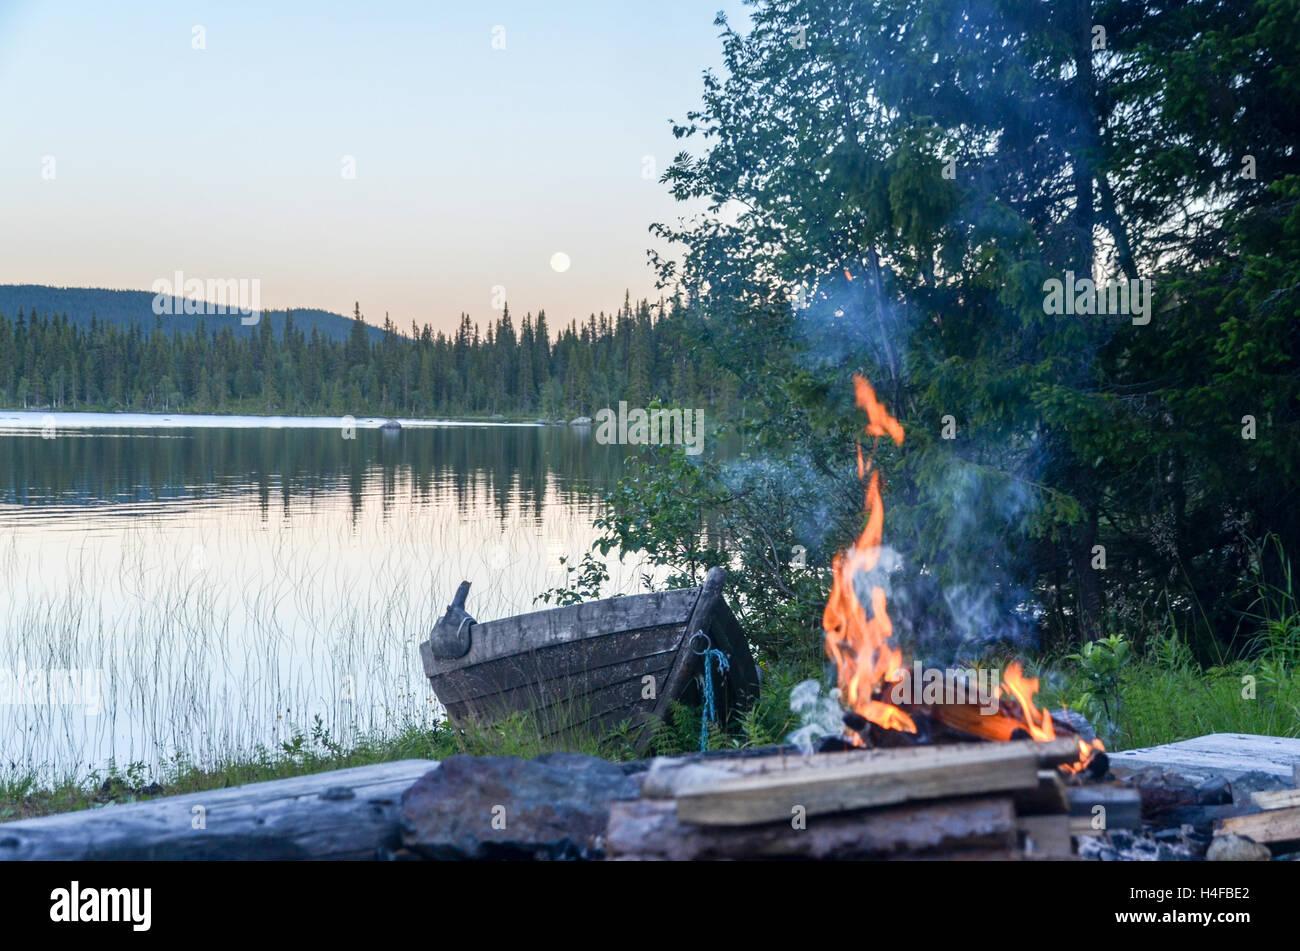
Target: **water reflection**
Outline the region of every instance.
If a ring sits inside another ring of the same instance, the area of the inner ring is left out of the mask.
[[[410,429],[394,433],[358,429],[350,439],[335,429],[202,429],[171,431],[63,431],[49,440],[34,432],[0,434],[0,503],[24,507],[24,512],[7,511],[9,518],[54,518],[80,515],[75,506],[102,506],[103,516],[132,516],[145,512],[165,517],[175,502],[177,514],[195,503],[253,493],[263,517],[270,517],[273,504],[285,518],[304,504],[345,490],[355,518],[367,500],[369,484],[382,511],[391,512],[399,476],[407,476],[421,501],[464,508],[471,497],[486,489],[501,520],[520,504],[539,518],[552,489],[575,502],[615,483],[624,457],[618,447],[594,446],[588,431],[556,427],[486,426]]]
[[[440,717],[415,651],[461,579],[473,581],[473,611],[482,621],[533,609],[536,594],[565,581],[561,557],[575,558],[591,548],[600,490],[613,485],[623,466],[623,449],[597,445],[586,433],[563,428],[490,426],[404,430],[394,435],[359,428],[350,440],[335,429],[62,430],[51,440],[34,431],[0,434],[0,671],[100,671],[104,678],[102,711],[0,699],[0,769],[65,775],[115,762],[157,764],[180,752],[199,763],[282,743],[320,717],[336,740]],[[612,591],[634,591],[641,567],[611,556]]]

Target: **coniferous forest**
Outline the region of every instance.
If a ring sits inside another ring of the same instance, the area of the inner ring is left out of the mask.
[[[376,340],[357,305],[348,339],[341,341],[296,328],[290,311],[278,331],[265,319],[252,336],[203,323],[193,332],[169,332],[166,317],[155,318],[152,328],[134,323],[71,320],[66,313],[0,315],[0,406],[23,409],[279,414],[571,416],[626,400],[639,406],[655,399],[686,404],[719,405],[729,402],[728,386],[704,352],[691,346],[695,317],[677,301],[633,302],[627,296],[622,307],[609,316],[602,312],[553,331],[543,310],[517,321],[507,305],[485,328],[463,313],[456,331],[449,334],[426,325],[401,332],[386,316],[382,335]]]

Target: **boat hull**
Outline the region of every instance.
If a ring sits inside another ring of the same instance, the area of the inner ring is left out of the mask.
[[[425,672],[451,720],[458,724],[493,721],[520,711],[533,715],[543,736],[561,734],[602,736],[621,726],[638,738],[648,733],[643,727],[665,716],[670,700],[697,701],[696,677],[702,669],[703,639],[691,637],[698,632],[729,657],[729,671],[722,676],[712,667],[720,719],[757,691],[757,674],[742,631],[720,594],[725,573],[714,568],[702,587],[607,599],[472,625],[470,650],[459,658],[437,657],[428,641],[420,646]]]

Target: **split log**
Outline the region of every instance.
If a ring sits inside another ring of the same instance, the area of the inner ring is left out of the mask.
[[[1258,843],[1276,843],[1300,840],[1300,807],[1293,807],[1269,810],[1249,815],[1243,815],[1222,819],[1215,831],[1215,837],[1232,834],[1247,837]]]
[[[996,741],[1009,741],[1016,738],[1017,731],[1024,732],[1025,728],[1019,704],[1007,698],[999,698],[997,714],[984,713],[983,707],[976,703],[957,703],[905,705],[903,709],[922,713],[947,728],[973,736]]]
[[[795,828],[787,812],[786,821],[744,827],[691,825],[682,821],[671,801],[644,799],[612,803],[606,845],[608,857],[621,860],[838,859],[901,857],[957,857],[965,850],[1010,852],[1016,848],[1015,808],[1009,797],[985,797],[931,804],[911,805],[809,818],[805,828]]]
[[[987,712],[984,705],[977,702],[924,703],[900,704],[901,708],[914,718],[923,718],[931,721],[933,729],[958,736],[1003,742],[1021,738],[1028,734],[1021,705],[1011,697],[997,698],[997,712]],[[1048,712],[1056,738],[1079,737],[1078,729],[1064,716]],[[1092,739],[1091,735],[1082,738]]]
[[[715,773],[687,770],[665,786],[648,779],[642,788],[645,794],[669,792],[677,801],[677,816],[684,822],[711,825],[745,825],[789,819],[794,808],[801,807],[808,816],[890,805],[909,801],[1037,788],[1038,761],[1031,743],[962,744],[939,747],[921,747],[826,755],[809,759],[780,758],[766,770],[755,769],[751,760],[745,773],[721,778]]]
[[[1078,740],[1076,736],[1062,736],[1050,741],[1042,742],[1034,742],[1030,744],[1035,751],[1037,761],[1040,767],[1057,766],[1077,762],[1079,757]]]
[[[404,791],[439,764],[433,760],[406,760],[260,783],[0,824],[0,859],[61,860],[373,860],[400,846],[399,802]]]
[[[1300,806],[1300,789],[1285,789],[1270,791],[1257,791],[1250,794],[1251,803],[1261,809],[1266,810]]]
[[[864,762],[874,762],[879,758],[939,755],[941,751],[978,750],[991,748],[1029,750],[1039,770],[1074,761],[1077,757],[1077,744],[1067,738],[1047,742],[1015,741],[1005,744],[976,743],[872,750],[854,750],[805,755],[793,747],[782,748],[773,753],[743,757],[698,756],[658,757],[651,761],[649,770],[638,777],[643,795],[656,798],[674,798],[689,790],[744,776],[783,774],[791,771],[838,768]]]

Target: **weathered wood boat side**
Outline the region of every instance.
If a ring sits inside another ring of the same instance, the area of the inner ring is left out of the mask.
[[[493,720],[517,711],[533,712],[546,734],[608,728],[625,723],[636,729],[654,717],[663,717],[671,700],[695,701],[695,677],[702,669],[702,650],[711,646],[728,656],[729,669],[723,676],[713,669],[720,718],[725,718],[738,702],[756,693],[758,678],[742,629],[722,597],[725,571],[712,568],[701,587],[605,599],[477,624],[464,610],[468,584],[463,584],[445,617],[420,649],[426,674],[453,722]]]

